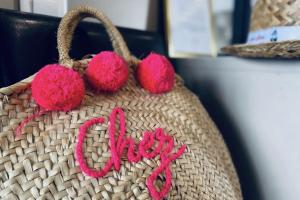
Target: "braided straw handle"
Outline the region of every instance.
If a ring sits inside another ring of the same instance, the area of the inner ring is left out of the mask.
[[[64,65],[70,67],[72,66],[73,62],[69,55],[69,51],[71,46],[72,39],[75,29],[79,22],[84,18],[88,17],[92,17],[97,19],[101,21],[107,32],[110,38],[113,47],[117,54],[123,57],[128,64],[136,64],[137,60],[136,58],[132,56],[121,34],[108,18],[103,12],[97,9],[90,7],[86,6],[82,6],[69,11],[62,19],[58,28],[57,41],[59,56],[59,63]]]
[[[69,11],[62,19],[59,26],[58,30],[57,39],[57,43],[59,55],[59,63],[63,65],[71,68],[73,65],[73,60],[70,58],[69,53],[73,36],[74,31],[80,20],[87,17],[92,17],[100,20],[103,24],[109,36],[113,46],[114,50],[121,56],[122,56],[129,65],[135,65],[140,61],[131,54],[122,36],[118,30],[106,16],[103,12],[97,9],[90,7],[86,6],[82,6]],[[29,86],[35,75],[33,75],[21,81],[7,87],[0,88],[0,93],[4,95],[9,95],[15,92],[21,91],[25,89]]]

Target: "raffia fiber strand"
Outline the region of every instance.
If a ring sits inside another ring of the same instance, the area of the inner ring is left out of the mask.
[[[120,173],[112,170],[104,178],[94,179],[83,174],[75,160],[74,154],[78,131],[79,127],[86,121],[93,118],[103,116],[107,119],[112,109],[117,106],[122,107],[125,113],[127,130],[126,134],[138,141],[142,138],[142,133],[146,130],[153,130],[160,127],[175,138],[175,149],[184,144],[188,145],[186,152],[172,164],[172,188],[166,199],[240,200],[242,199],[239,181],[226,146],[218,130],[203,107],[196,95],[185,88],[180,77],[176,76],[176,82],[173,90],[163,95],[152,95],[142,89],[136,81],[133,74],[135,68],[130,68],[130,76],[126,85],[119,92],[112,94],[103,94],[96,93],[88,87],[83,103],[80,107],[69,112],[50,112],[32,121],[24,128],[22,136],[17,140],[14,134],[15,129],[24,118],[38,111],[38,107],[32,99],[31,91],[28,87],[31,78],[5,88],[0,89],[0,199],[7,199],[150,199],[145,183],[147,178],[160,162],[158,156],[154,159],[144,159],[140,162],[133,164],[123,158]],[[101,12],[89,7],[81,7],[68,13],[62,20],[58,33],[58,46],[61,64],[67,64],[83,74],[89,60],[73,61],[68,55],[73,32],[78,21],[84,16],[90,16],[95,17],[102,21],[108,32],[116,51],[133,65],[138,62],[130,53],[122,37],[119,33]],[[97,169],[101,168],[110,157],[108,135],[108,124],[104,123],[93,127],[87,135],[84,146],[86,158],[89,166]],[[157,186],[162,186],[164,178],[162,174],[161,181],[156,182]]]

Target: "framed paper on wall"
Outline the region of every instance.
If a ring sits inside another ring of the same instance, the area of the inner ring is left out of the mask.
[[[165,0],[166,18],[166,31],[168,43],[168,48],[169,56],[175,58],[180,58],[195,57],[203,55],[212,56],[216,56],[217,54],[216,43],[212,15],[212,5],[211,0]]]

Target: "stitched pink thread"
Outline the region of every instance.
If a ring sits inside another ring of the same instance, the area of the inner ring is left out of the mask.
[[[23,128],[31,121],[47,112],[47,111],[43,109],[38,112],[27,117],[20,123],[15,132],[16,134],[16,138],[20,137],[22,133]]]
[[[104,118],[100,117],[101,118],[92,119],[86,122],[80,127],[77,146],[76,147],[76,158],[82,171],[89,176],[96,178],[105,176],[112,168],[114,166],[115,170],[120,171],[121,157],[127,146],[127,157],[130,162],[139,162],[144,157],[150,159],[155,157],[160,154],[161,163],[152,173],[147,179],[146,184],[148,188],[149,192],[153,199],[163,199],[169,191],[171,187],[172,177],[170,166],[171,162],[180,157],[184,152],[186,148],[186,145],[182,145],[177,152],[171,153],[174,148],[174,142],[173,137],[164,133],[163,129],[157,128],[154,133],[152,132],[146,131],[141,142],[136,144],[132,137],[126,138],[125,133],[126,133],[125,118],[124,111],[118,107],[112,110],[109,120],[109,137],[110,141],[111,157],[107,162],[103,168],[97,171],[88,167],[83,154],[83,147],[84,139],[87,133],[87,129],[94,124],[100,124],[104,123]],[[159,192],[155,187],[154,184],[158,177],[158,175],[164,173],[166,178],[165,184]],[[120,124],[120,130],[116,142],[115,135],[116,130],[115,126],[117,114],[119,116]],[[159,141],[157,145],[155,141]]]

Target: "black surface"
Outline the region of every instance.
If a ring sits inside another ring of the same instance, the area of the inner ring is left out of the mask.
[[[246,42],[248,34],[250,19],[251,11],[250,0],[235,0],[234,10],[233,15],[233,28],[232,26],[233,33],[232,44],[241,44]]]
[[[4,9],[0,9],[0,42],[1,46],[0,65],[0,87],[10,85],[31,75],[46,64],[58,62],[58,56],[56,40],[56,34],[60,18],[28,13],[23,13]],[[70,54],[72,58],[79,59],[88,54],[98,53],[102,50],[111,50],[112,48],[110,41],[102,25],[97,23],[81,22],[75,32],[72,48]],[[149,52],[154,51],[165,54],[165,48],[163,35],[156,33],[134,30],[123,28],[119,28],[133,54],[139,58],[146,56]]]

